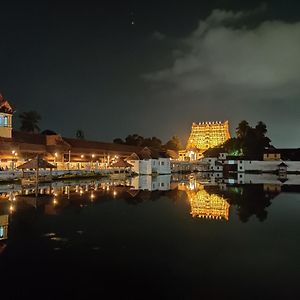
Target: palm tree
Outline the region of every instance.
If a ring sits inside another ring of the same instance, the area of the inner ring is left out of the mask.
[[[249,123],[246,121],[244,120],[239,123],[237,128],[236,129],[236,133],[238,138],[245,138],[250,128]]]
[[[35,111],[27,111],[29,112],[24,112],[19,115],[19,116],[21,123],[20,130],[23,131],[32,133],[41,131],[38,125],[38,124],[41,119],[41,116]]]
[[[79,139],[84,139],[85,138],[83,130],[79,129],[76,131],[76,138]]]

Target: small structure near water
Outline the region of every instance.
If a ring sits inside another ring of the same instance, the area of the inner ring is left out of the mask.
[[[47,182],[52,181],[52,169],[56,168],[57,167],[49,163],[43,159],[39,156],[36,156],[35,158],[17,167],[22,170],[22,174],[21,183],[22,185],[29,184],[33,184],[33,183],[37,184],[40,182]],[[49,175],[41,176],[39,170],[41,169],[50,169],[50,173]],[[35,170],[35,173],[29,172],[26,173],[25,170]]]

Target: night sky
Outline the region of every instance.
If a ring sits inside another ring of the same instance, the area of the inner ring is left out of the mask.
[[[179,135],[185,143],[192,122],[229,119],[232,133],[240,120],[247,119],[253,126],[259,119],[267,123],[272,143],[279,147],[300,147],[300,1],[190,1],[74,1],[37,1],[12,0],[0,2],[0,90],[16,109],[16,115],[22,111],[37,110],[42,116],[41,129],[51,129],[65,136],[74,137],[76,130],[82,128],[87,139],[110,141],[116,137],[124,138],[127,134],[136,133],[145,136],[156,136],[165,141],[174,134]],[[15,125],[19,125],[16,117]]]

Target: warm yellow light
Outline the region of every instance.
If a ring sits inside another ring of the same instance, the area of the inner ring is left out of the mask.
[[[56,205],[58,203],[56,199],[54,197],[53,202],[53,204]]]
[[[113,195],[116,196],[117,194],[117,192],[115,191],[113,191]]]
[[[54,155],[56,156],[54,157],[58,157],[58,153],[56,151]]]
[[[81,158],[84,158],[84,155],[82,153]]]
[[[92,158],[96,157],[95,156],[95,154],[92,154]]]
[[[13,212],[14,210],[14,206],[12,205],[11,204],[9,208],[10,212]]]
[[[15,150],[12,150],[12,154],[16,153],[15,152]]]

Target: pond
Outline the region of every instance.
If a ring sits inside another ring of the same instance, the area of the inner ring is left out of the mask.
[[[282,182],[274,178],[258,176],[240,183],[199,174],[192,177],[147,176],[119,181],[115,180],[59,182],[40,186],[37,198],[33,189],[27,189],[16,186],[0,186],[0,240],[1,293],[12,299],[26,298],[53,299],[88,299],[92,294],[101,299],[273,299],[295,299],[299,293],[300,263],[299,259],[300,241],[300,186],[295,178]]]

